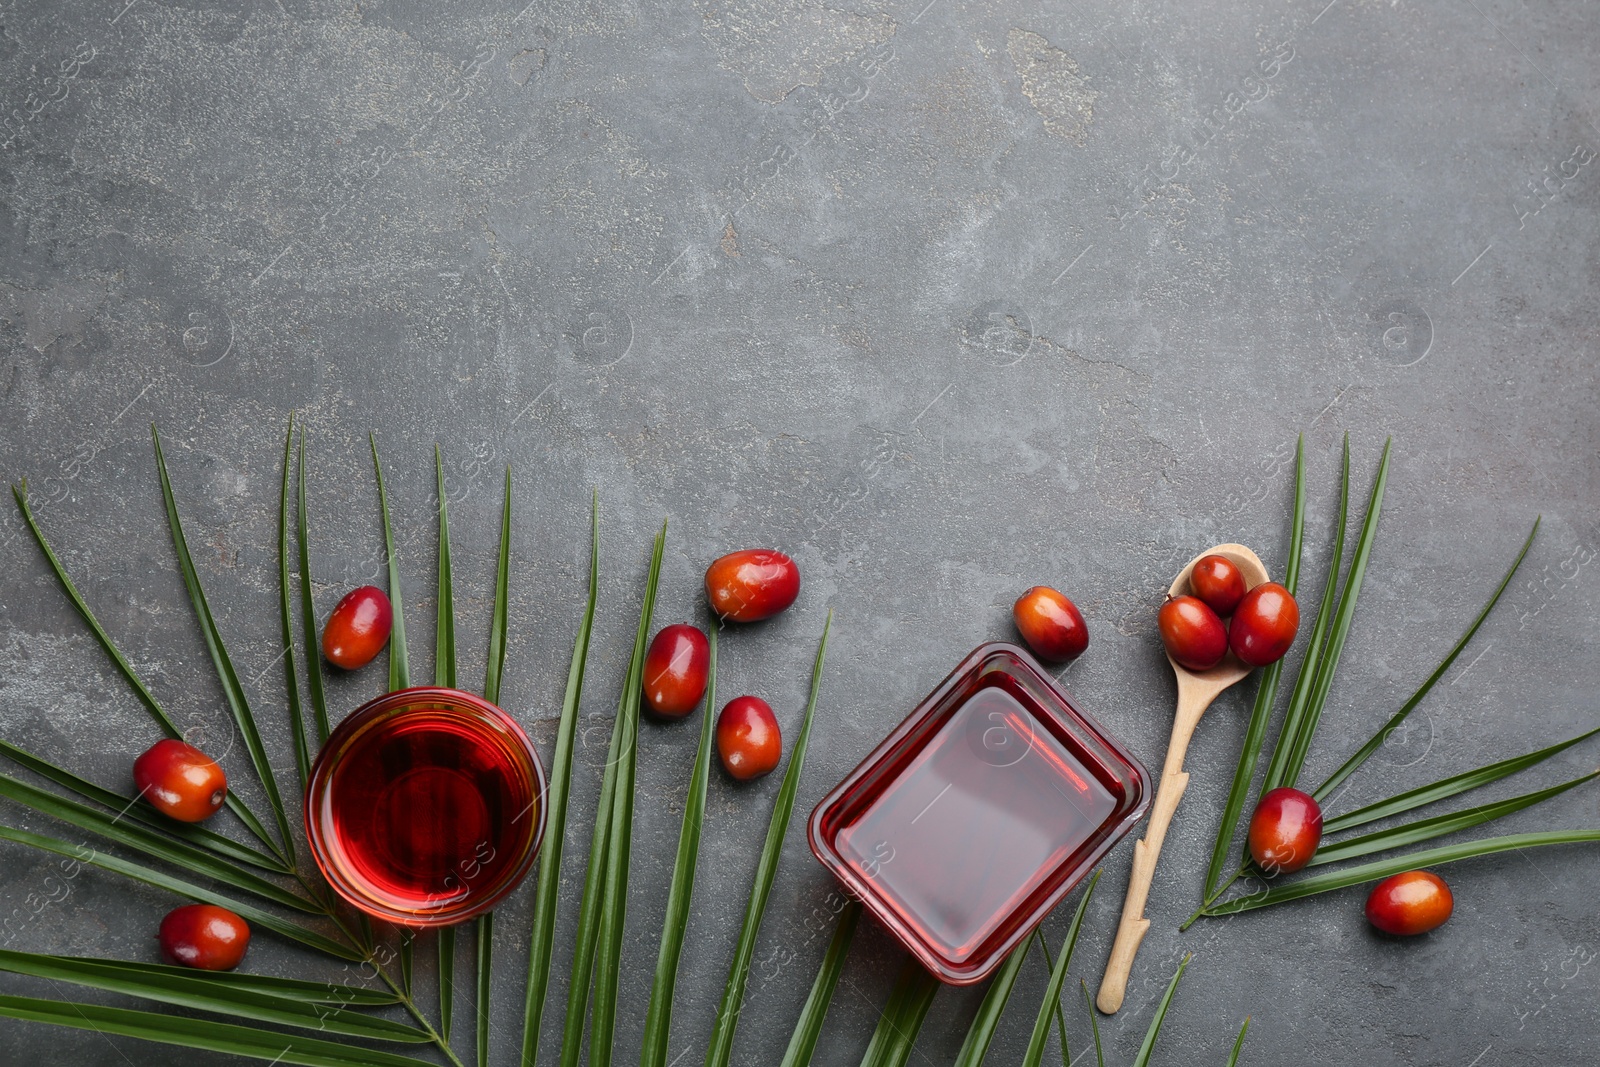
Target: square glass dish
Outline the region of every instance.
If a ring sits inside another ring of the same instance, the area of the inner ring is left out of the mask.
[[[1081,711],[1024,650],[1006,642],[982,644],[964,659],[869,756],[819,803],[808,822],[812,852],[940,981],[961,986],[981,982],[1136,824],[1149,806],[1148,775],[1139,762]]]

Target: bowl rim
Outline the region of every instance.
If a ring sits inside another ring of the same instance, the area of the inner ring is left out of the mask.
[[[433,928],[458,924],[491,910],[524,881],[540,851],[547,826],[547,776],[537,749],[523,728],[507,711],[476,694],[445,686],[415,686],[385,693],[359,706],[334,727],[314,759],[303,797],[303,821],[312,856],[320,874],[340,898],[368,915],[410,928]],[[369,726],[374,719],[395,717],[441,704],[470,713],[499,728],[526,752],[533,779],[536,817],[529,845],[522,859],[489,891],[470,895],[461,906],[422,912],[390,907],[368,895],[346,878],[327,852],[318,803],[329,786],[337,758],[354,736]]]

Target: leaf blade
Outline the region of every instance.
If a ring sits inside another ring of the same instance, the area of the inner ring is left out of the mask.
[[[101,868],[199,902],[215,904],[232,911],[249,921],[332,956],[350,962],[363,962],[362,954],[306,927],[290,922],[264,910],[166,874],[98,851],[68,844],[60,840],[6,826],[0,824],[0,838],[31,846]]]
[[[717,656],[717,626],[709,627],[707,688],[702,703],[702,728],[681,822],[680,834],[646,1017],[641,1054],[641,1067],[666,1067],[676,976],[689,919],[709,783],[711,753],[715,745],[714,733],[715,723]]]
[[[98,1032],[219,1053],[243,1056],[304,1067],[431,1067],[428,1061],[381,1051],[353,1048],[337,1043],[232,1024],[92,1004],[0,995],[0,1016]]]
[[[1276,905],[1376,880],[1414,869],[1440,865],[1516,849],[1600,841],[1600,829],[1538,832],[1502,836],[1420,851],[1273,886],[1263,892],[1243,895],[1211,906],[1202,913],[1209,917],[1217,917]]]
[[[809,1067],[818,1040],[835,990],[844,969],[862,909],[860,901],[850,900],[840,912],[833,935],[825,952],[810,991],[802,1009],[780,1067]]]
[[[91,632],[157,725],[172,739],[181,739],[182,733],[94,615],[42,532],[27,500],[26,481],[12,487],[14,499],[33,538],[45,556],[63,591]],[[260,819],[243,801],[230,791],[226,800],[227,806],[260,841],[276,853],[278,846]]]
[[[1344,436],[1341,466],[1340,500],[1335,527],[1334,545],[1329,561],[1329,566],[1311,635],[1308,640],[1287,710],[1275,744],[1261,793],[1289,784],[1289,769],[1319,668],[1327,632],[1333,616],[1348,519],[1350,472],[1349,433]]]
[[[38,788],[8,775],[0,774],[0,795],[47,815],[163,862],[192,871],[265,900],[310,914],[321,915],[326,913],[320,906],[282,887],[193,845],[167,838],[137,823],[123,822],[119,816],[110,816],[98,810]]]
[[[1600,776],[1598,770],[1560,784],[1492,803],[1416,821],[1369,834],[1334,842],[1324,842],[1305,867],[1325,865],[1412,844],[1453,833],[1503,817],[1558,795]]]
[[[491,620],[490,641],[484,690],[486,701],[498,705],[506,655],[509,605],[509,560],[512,510],[511,481],[511,466],[506,466],[494,608]]]
[[[301,586],[302,629],[307,651],[307,675],[308,689],[317,730],[319,746],[326,741],[331,731],[322,674],[309,554],[308,515],[305,456],[305,436],[303,428],[298,439],[297,462],[297,537]]]
[[[408,649],[404,620],[401,576],[393,536],[386,490],[374,434],[368,434],[378,491],[388,576],[388,596],[391,604],[393,621],[389,643],[389,692],[409,688],[411,684]]]
[[[916,1038],[940,984],[914,957],[906,957],[868,1047],[861,1061],[861,1067],[902,1067],[908,1060]]]
[[[1323,829],[1324,835],[1341,832],[1436,802],[1490,783],[1530,767],[1600,733],[1600,726],[1572,738],[1524,755],[1507,759],[1437,781],[1373,803],[1351,812],[1326,820]]]
[[[1366,761],[1407,718],[1453,664],[1488,617],[1524,560],[1537,534],[1542,517],[1538,517],[1535,522],[1519,553],[1488,601],[1462,636],[1431,674],[1393,716],[1366,742],[1312,793],[1313,798],[1321,802]]]
[[[816,708],[832,617],[830,609],[813,666],[809,698],[802,726],[779,792],[747,906],[738,943],[714,1026],[712,1042],[707,1051],[706,1067],[727,1067],[756,939],[777,868],[803,768]]]
[[[372,1040],[424,1044],[431,1039],[425,1031],[401,1023],[319,1003],[277,997],[254,990],[210,982],[210,975],[192,972],[187,976],[152,970],[103,965],[99,960],[43,955],[0,949],[0,971],[9,972],[144,998],[174,1006],[231,1015],[256,1021],[296,1027],[317,1029]]]
[[[1236,1067],[1248,1028],[1250,1024],[1250,1017],[1247,1016],[1242,1025],[1237,1038],[1234,1044],[1226,1067]]]
[[[1204,884],[1204,890],[1207,900],[1215,893],[1233,853],[1235,836],[1254,777],[1266,731],[1271,719],[1283,665],[1281,658],[1261,671],[1251,715],[1224,810]],[[1298,578],[1303,542],[1305,503],[1305,474],[1303,434],[1298,438],[1290,543],[1285,572],[1284,584],[1291,596],[1297,595]]]
[[[209,605],[187,544],[156,427],[152,424],[152,435],[158,471],[169,527],[183,580],[201,628],[202,638],[218,674],[225,698],[277,824],[279,840],[274,849],[292,866],[295,853],[293,836],[279,789],[251,709]]]
[[[641,611],[628,671],[617,714],[622,730],[607,849],[600,917],[600,938],[597,946],[589,1063],[595,1067],[609,1067],[612,1057],[628,889],[637,763],[637,741],[643,685],[642,676],[668,527],[664,522],[655,540]]]
[[[1161,1000],[1144,1039],[1131,1067],[1147,1067],[1156,1041],[1180,980],[1192,956],[1187,954],[1180,964]]]
[[[522,1067],[534,1067],[549,980],[567,812],[571,782],[571,770],[577,719],[597,601],[599,544],[598,525],[597,492],[591,498],[591,554],[587,604],[574,643],[547,789],[547,823],[535,892],[534,917],[530,936],[528,981],[526,987],[521,1061]]]
[[[290,476],[295,417],[291,411],[285,441],[279,505],[278,540],[279,583],[281,615],[281,629],[290,727],[300,785],[303,792],[310,778],[311,756],[306,740],[303,711],[298,682],[298,669],[293,637],[291,584],[288,560],[288,521]]]
[[[199,825],[172,820],[154,809],[137,803],[138,797],[129,797],[101,787],[52,764],[0,738],[0,754],[22,767],[63,787],[94,803],[119,813],[123,819],[131,819],[195,846],[224,857],[275,873],[288,875],[294,873],[280,859],[267,855]]]
[[[1343,649],[1353,622],[1354,614],[1375,538],[1389,471],[1392,438],[1385,443],[1362,527],[1339,600],[1338,608],[1323,651],[1312,690],[1287,768],[1284,785],[1294,786],[1302,769],[1322,714]]]
[[[953,1067],[981,1067],[1028,952],[1032,948],[1033,938],[1028,938],[1011,952],[991,983],[969,1027]]]
[[[1050,977],[1033,1029],[1029,1044],[1022,1061],[1023,1067],[1040,1067],[1049,1033],[1051,1019],[1059,1004],[1060,995],[1082,926],[1084,915],[1100,875],[1097,870],[1083,893]]]

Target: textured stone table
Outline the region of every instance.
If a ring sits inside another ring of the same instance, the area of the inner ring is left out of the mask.
[[[1359,499],[1389,433],[1396,447],[1385,511],[1359,613],[1306,776],[1318,781],[1406,698],[1466,625],[1541,512],[1544,530],[1502,606],[1429,701],[1347,787],[1350,806],[1582,731],[1600,719],[1593,627],[1600,600],[1595,291],[1600,275],[1600,24],[1591,8],[1493,0],[1169,5],[709,0],[694,5],[255,2],[244,4],[8,0],[1,12],[0,467],[30,484],[40,520],[101,618],[179,722],[214,749],[231,748],[229,721],[173,563],[146,426],[159,421],[197,563],[281,770],[290,775],[276,606],[276,499],[283,429],[293,408],[309,427],[313,575],[321,612],[383,561],[365,434],[383,446],[418,669],[432,662],[435,441],[446,457],[466,678],[482,677],[503,464],[516,466],[511,659],[504,700],[548,750],[584,589],[588,494],[599,487],[604,561],[552,995],[562,998],[582,861],[652,531],[672,519],[657,623],[701,617],[700,573],[720,550],[769,543],[796,555],[806,584],[791,613],[723,640],[721,692],[762,694],[794,725],[826,609],[838,611],[802,813],[977,642],[1009,635],[1009,602],[1035,582],[1060,586],[1085,609],[1094,642],[1062,681],[1149,765],[1159,767],[1174,689],[1153,633],[1154,606],[1174,571],[1200,547],[1239,539],[1282,568],[1295,434],[1305,431],[1311,479],[1306,588],[1325,574],[1341,432],[1350,430]],[[1589,1062],[1600,1020],[1599,848],[1571,847],[1471,861],[1448,871],[1458,908],[1449,926],[1413,944],[1379,939],[1363,923],[1359,889],[1176,932],[1195,900],[1249,705],[1246,686],[1210,713],[1189,753],[1193,781],[1168,841],[1126,1009],[1102,1026],[1113,1064],[1130,1060],[1177,959],[1195,952],[1154,1063],[1222,1063],[1243,1016],[1254,1017],[1243,1063],[1395,1063],[1488,1067]],[[155,733],[67,603],[9,503],[0,522],[0,726],[6,737],[113,785]],[[777,780],[741,787],[715,776],[671,1054],[700,1062]],[[65,881],[44,855],[3,846],[4,947],[154,959],[151,933],[172,898],[91,871]],[[795,824],[757,954],[735,1062],[776,1063],[826,938],[829,883]],[[635,1055],[695,730],[645,728],[618,1049]],[[816,1062],[856,1063],[901,957],[884,933],[863,926]],[[140,1042],[4,1022],[0,1062],[91,1066],[198,1062]],[[528,928],[526,894],[502,911],[494,1062],[510,1062]],[[1109,945],[1131,856],[1126,844],[1111,855],[1072,972],[1095,984]],[[912,1062],[949,1062],[978,995],[954,990],[937,998]],[[1515,830],[1598,825],[1597,793],[1585,788],[1506,821]],[[1031,962],[990,1062],[1017,1062],[1045,976]],[[272,974],[338,973],[263,934],[249,965]],[[1594,767],[1591,743],[1492,793],[1508,796]],[[331,684],[341,713],[383,686],[372,669]],[[1087,1047],[1087,1019],[1076,993],[1067,1003],[1075,1053]],[[61,996],[45,982],[4,977],[0,991]],[[4,822],[48,826],[7,802]]]

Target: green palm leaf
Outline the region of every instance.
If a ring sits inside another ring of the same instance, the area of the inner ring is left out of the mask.
[[[187,545],[156,428],[152,425],[152,435],[163,498],[181,573],[201,628],[202,637],[221,681],[225,698],[277,823],[280,845],[276,850],[292,867],[294,860],[294,842],[285,807],[268,758],[247,699],[209,606]]]
[[[1156,1041],[1179,982],[1192,956],[1186,955],[1175,973],[1158,1006],[1154,1017],[1131,1067],[1147,1067]]]
[[[620,976],[631,848],[637,757],[637,738],[643,687],[642,677],[667,530],[665,521],[656,539],[629,668],[616,719],[623,729],[618,748],[618,761],[602,891],[595,971],[589,1062],[593,1067],[609,1067],[612,1058],[615,1017]]]
[[[1533,792],[1457,812],[1443,814],[1354,838],[1322,843],[1306,867],[1335,863],[1420,842],[1453,833],[1503,817],[1565,792],[1600,775],[1599,770],[1563,783]]]
[[[1035,1021],[1029,1044],[1022,1061],[1023,1067],[1037,1067],[1041,1064],[1047,1041],[1052,1017],[1059,1009],[1059,999],[1081,929],[1084,916],[1101,872],[1097,870],[1082,895],[1060,952],[1052,970],[1045,994]]]
[[[808,1067],[810,1062],[835,990],[844,968],[863,906],[858,900],[849,900],[840,911],[833,935],[825,952],[780,1067]]]
[[[1518,834],[1484,839],[1409,853],[1355,867],[1275,884],[1263,891],[1244,895],[1212,905],[1203,911],[1204,915],[1217,917],[1275,905],[1384,878],[1394,874],[1512,850],[1566,844],[1600,841],[1600,828]]]
[[[1488,601],[1460,639],[1432,673],[1402,706],[1368,741],[1312,793],[1313,797],[1321,802],[1385,743],[1387,737],[1404,722],[1456,660],[1493,610],[1529,551],[1539,529],[1541,516],[1535,522],[1519,553]]]
[[[498,705],[507,647],[509,602],[509,560],[511,525],[511,466],[506,467],[500,543],[484,692],[488,702]],[[490,1032],[490,985],[491,981],[494,920],[492,912],[479,917],[476,922],[476,977],[477,1059],[481,1067],[487,1063]],[[441,521],[443,521],[443,485],[441,468]]]
[[[560,1059],[561,1067],[576,1067],[582,1045],[584,1020],[589,1008],[591,981],[598,987],[597,972],[604,924],[611,864],[618,854],[612,838],[617,822],[618,795],[622,787],[623,765],[634,756],[633,736],[638,712],[638,692],[630,706],[626,697],[636,665],[642,668],[636,642],[636,653],[630,661],[629,671],[610,739],[580,908],[576,948],[574,952]],[[648,632],[665,541],[665,524],[655,540],[641,612],[640,632]],[[631,817],[631,794],[625,803]],[[632,792],[631,766],[627,787]],[[613,886],[609,900],[616,902]],[[626,862],[626,849],[619,853]]]
[[[571,775],[576,726],[597,599],[598,581],[598,505],[596,492],[591,503],[591,548],[587,604],[574,644],[546,794],[546,830],[540,859],[529,952],[529,974],[526,993],[521,1060],[522,1067],[533,1067],[537,1057],[537,1049],[549,979]]]
[[[181,739],[181,732],[95,617],[41,531],[28,503],[26,481],[19,486],[13,486],[13,494],[26,524],[49,564],[63,590],[102,648],[112,660],[155,722],[170,738]],[[277,855],[280,848],[259,818],[237,795],[230,791],[226,801],[228,807],[258,839]]]
[[[641,1067],[666,1067],[676,975],[689,920],[709,779],[711,754],[715,746],[717,643],[717,626],[709,630],[709,654],[707,687],[702,704],[702,724],[699,745],[682,816],[679,840],[642,1040]]]
[[[350,962],[363,962],[362,954],[313,930],[283,919],[271,913],[156,870],[60,840],[0,825],[0,838],[31,846],[101,868],[196,901],[224,907],[247,920],[314,949]]]
[[[264,854],[196,824],[177,822],[148,805],[139,803],[140,798],[126,796],[96,785],[48,762],[4,740],[0,740],[0,753],[22,767],[60,785],[90,801],[116,812],[121,820],[138,822],[221,857],[279,874],[294,873],[281,860]]]
[[[1096,1009],[1091,1000],[1086,982],[1080,978],[1080,986],[1091,1024],[1093,1036],[1097,1067],[1105,1067],[1104,1063],[1102,1042],[1098,1026]]]
[[[254,990],[210,981],[210,974],[192,970],[186,975],[129,967],[92,959],[49,956],[0,949],[0,970],[140,997],[175,1006],[231,1015],[255,1021],[319,1030],[372,1040],[426,1044],[431,1038],[424,1030],[328,1004],[280,997]]]
[[[1033,938],[1028,938],[1011,952],[991,983],[969,1028],[953,1067],[981,1067],[1028,952],[1033,943]]]
[[[435,457],[438,503],[438,574],[434,684],[439,687],[456,688],[457,661],[454,627],[453,581],[445,483],[440,449],[436,442]],[[447,1041],[451,1035],[455,986],[454,975],[456,940],[454,926],[446,926],[439,930],[436,942],[440,1012],[440,1033]]]
[[[302,793],[310,777],[311,756],[306,739],[303,713],[298,683],[298,669],[293,640],[291,590],[288,557],[288,516],[291,461],[294,438],[294,417],[291,411],[285,443],[279,506],[278,546],[281,625],[290,727]]]
[[[1242,1025],[1235,1043],[1232,1048],[1230,1056],[1226,1067],[1236,1067],[1244,1041],[1251,1020],[1247,1016]]]
[[[316,1039],[237,1025],[99,1005],[0,995],[0,1017],[43,1023],[201,1050],[311,1067],[431,1067],[428,1061]]]
[[[1306,642],[1304,655],[1261,790],[1263,795],[1270,790],[1290,783],[1289,766],[1298,736],[1303,726],[1324,647],[1326,634],[1334,612],[1336,592],[1348,519],[1350,472],[1349,438],[1347,433],[1343,442],[1339,505],[1334,530],[1334,545],[1329,558],[1328,571],[1313,628]]]
[[[389,688],[391,692],[410,687],[409,657],[405,630],[402,597],[402,584],[392,530],[386,491],[374,435],[369,435],[369,440],[379,498],[388,574],[388,596],[391,603],[393,618],[389,649]]]
[[[830,609],[813,666],[809,696],[801,730],[793,749],[778,796],[760,858],[738,941],[705,1061],[707,1067],[728,1067],[750,966],[760,925],[776,874],[806,755],[817,703],[832,616]]]
[[[135,974],[154,974],[203,981],[211,986],[259,993],[278,999],[290,1000],[306,1004],[331,1004],[343,1007],[387,1007],[399,1003],[399,996],[390,990],[347,985],[328,982],[272,977],[237,971],[212,971],[199,975],[193,968],[145,962],[134,962],[86,957],[50,956],[51,959],[94,963],[101,968],[115,968]]]
[[[1220,824],[1204,886],[1208,898],[1218,890],[1223,872],[1232,855],[1236,830],[1254,777],[1266,731],[1271,718],[1284,662],[1281,658],[1261,671],[1252,712]],[[1297,595],[1304,527],[1305,485],[1304,440],[1301,434],[1297,444],[1295,481],[1290,543],[1283,584],[1292,596]]]
[[[308,688],[317,729],[319,748],[327,739],[331,730],[326,701],[321,664],[309,555],[308,516],[305,459],[305,436],[303,428],[299,434],[297,460],[297,541],[301,589],[302,629],[307,651],[307,674]]]
[[[913,1045],[940,984],[915,958],[908,957],[903,964],[867,1049],[861,1061],[861,1067],[902,1067],[908,1061]]]
[[[166,837],[142,825],[56,795],[9,776],[0,774],[0,794],[42,813],[189,872],[197,873],[270,902],[311,914],[325,914],[320,906],[250,871],[199,847]]]
[[[1351,812],[1326,820],[1323,829],[1324,836],[1347,830],[1433,803],[1488,784],[1533,766],[1599,733],[1598,727],[1580,735],[1525,755],[1511,758],[1437,781],[1373,803]]]
[[[1362,528],[1338,603],[1338,608],[1318,665],[1316,677],[1285,772],[1284,785],[1294,786],[1307,756],[1312,739],[1318,726],[1349,631],[1374,542],[1389,470],[1391,441],[1386,440]]]

